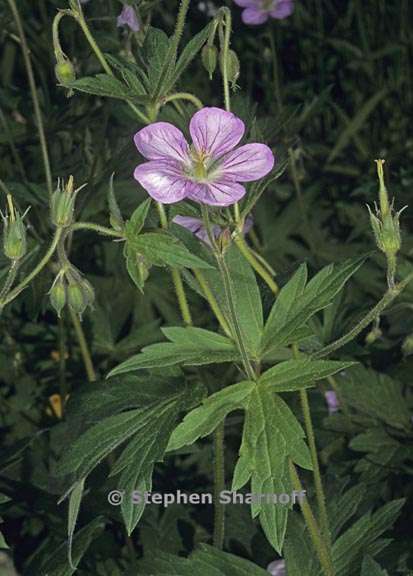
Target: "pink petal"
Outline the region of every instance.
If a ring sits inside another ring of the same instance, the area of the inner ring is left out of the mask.
[[[156,122],[143,128],[135,134],[134,139],[135,144],[139,152],[146,158],[150,160],[173,160],[183,162],[189,162],[188,158],[189,148],[184,136],[180,130],[171,124],[166,122]]]
[[[195,183],[188,195],[189,198],[197,202],[215,206],[228,206],[233,204],[240,200],[245,195],[246,191],[244,187],[236,182],[223,178],[221,178],[216,181],[203,184],[199,183]]]
[[[268,12],[264,11],[257,7],[247,7],[242,13],[242,20],[245,24],[252,25],[257,25],[265,23],[268,19]]]
[[[177,202],[187,197],[192,184],[182,173],[180,166],[175,163],[157,160],[144,163],[136,167],[134,173],[134,177],[139,183],[148,193],[152,197],[157,201],[167,204]]]
[[[252,143],[240,147],[226,155],[219,167],[221,172],[225,178],[243,182],[257,180],[269,173],[272,169],[275,161],[274,156],[270,148],[264,144],[256,143]]]
[[[244,134],[245,128],[244,123],[232,113],[215,107],[206,107],[195,113],[190,122],[190,132],[193,142],[196,151],[210,156],[216,158],[233,149],[239,142]]]
[[[282,0],[277,4],[275,9],[270,11],[271,17],[277,19],[282,19],[286,18],[292,14],[294,10],[294,4],[292,0]]]

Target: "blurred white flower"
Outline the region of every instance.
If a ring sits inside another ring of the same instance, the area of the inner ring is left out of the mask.
[[[202,1],[198,3],[198,9],[202,12],[208,17],[215,17],[218,11],[218,7],[212,1],[208,0],[209,1]]]
[[[276,560],[270,563],[267,567],[267,573],[268,571],[271,576],[287,576],[285,564],[285,560],[279,559],[281,560]]]

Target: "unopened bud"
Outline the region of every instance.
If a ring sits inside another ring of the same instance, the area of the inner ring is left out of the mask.
[[[382,336],[382,332],[380,328],[376,325],[366,336],[365,341],[367,345],[371,345],[372,344]]]
[[[229,228],[225,228],[221,233],[218,238],[218,244],[221,254],[224,254],[231,244],[232,240],[232,237],[231,232]]]
[[[65,86],[73,82],[76,78],[75,70],[73,65],[69,59],[65,58],[57,62],[55,66],[55,74],[58,81],[61,85]]]
[[[82,186],[74,191],[73,176],[70,176],[68,181],[65,186],[60,181],[57,188],[52,195],[51,200],[51,219],[55,226],[60,227],[66,227],[70,226],[73,220],[74,206],[77,193],[84,187]]]
[[[81,317],[88,306],[92,306],[94,301],[94,291],[89,282],[85,279],[80,277],[79,279],[70,279],[67,288],[67,294],[68,304],[71,310],[76,314]]]
[[[64,307],[66,303],[66,289],[65,282],[63,274],[59,273],[52,285],[52,286],[49,292],[50,303],[56,312],[59,318]]]
[[[232,85],[233,90],[236,86],[236,82],[240,74],[240,63],[237,54],[231,49],[228,50],[226,61],[225,58],[225,52],[222,51],[220,60],[221,70],[222,74],[226,66],[228,80]]]
[[[215,71],[217,63],[217,48],[213,45],[206,44],[203,48],[201,55],[202,63],[209,75],[209,78],[212,79],[214,71]]]
[[[3,248],[5,256],[11,260],[19,260],[25,255],[27,246],[26,239],[26,230],[23,222],[24,214],[22,217],[20,214],[14,207],[11,195],[7,195],[7,199],[9,211],[5,216],[2,215],[4,224],[3,237]]]
[[[402,345],[402,349],[404,356],[412,355],[413,351],[413,334],[409,334],[404,340]]]

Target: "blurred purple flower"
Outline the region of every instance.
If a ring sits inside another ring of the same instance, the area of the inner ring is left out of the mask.
[[[140,24],[135,10],[133,6],[128,5],[124,5],[122,10],[117,19],[117,26],[119,27],[124,26],[128,26],[132,31],[137,32],[140,30]]]
[[[198,238],[210,246],[211,244],[209,239],[208,234],[205,228],[202,220],[197,218],[178,215],[174,217],[173,222],[187,229],[191,232]],[[252,216],[248,216],[244,223],[243,231],[242,231],[245,236],[251,228],[253,224],[253,220]],[[214,237],[217,239],[222,232],[222,228],[217,225],[213,225],[211,231]]]
[[[291,15],[294,9],[294,0],[233,0],[236,4],[244,9],[241,16],[244,23],[251,25],[257,25],[265,23],[269,17],[276,19],[284,19]]]
[[[267,573],[268,571],[271,576],[286,576],[285,561],[281,559],[282,560],[276,560],[270,563],[267,567]]]
[[[337,397],[336,392],[332,390],[329,390],[325,392],[325,398],[327,403],[328,409],[330,415],[338,411],[340,406],[339,401]]]
[[[274,157],[270,147],[260,143],[247,144],[234,149],[243,137],[245,130],[244,122],[231,113],[216,107],[205,107],[194,114],[190,122],[189,129],[193,144],[189,146],[182,132],[170,123],[164,122],[157,122],[141,129],[133,139],[139,152],[150,161],[137,166],[134,173],[135,178],[154,200],[167,204],[177,202],[185,198],[201,203],[218,206],[229,206],[241,199],[247,190],[239,183],[258,180],[270,172],[274,164]]]

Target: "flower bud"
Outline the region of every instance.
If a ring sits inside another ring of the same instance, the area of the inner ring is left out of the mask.
[[[202,50],[201,57],[202,63],[209,75],[210,80],[212,79],[214,71],[215,71],[217,63],[217,48],[213,45],[206,44]]]
[[[73,176],[70,176],[68,181],[65,186],[60,181],[57,188],[52,195],[51,202],[51,219],[55,226],[60,227],[66,227],[70,226],[73,220],[74,206],[77,194],[84,185],[74,191],[73,186]]]
[[[79,278],[70,278],[67,290],[68,305],[73,312],[81,317],[88,306],[93,306],[94,298],[94,290],[87,280],[79,276]]]
[[[58,61],[55,67],[55,74],[58,81],[61,85],[65,86],[76,80],[75,70],[73,65],[69,59],[65,58]]]
[[[370,345],[372,344],[382,336],[382,332],[380,328],[376,326],[366,335],[365,340],[365,344]]]
[[[66,303],[66,289],[64,277],[62,273],[59,273],[52,285],[52,286],[49,292],[50,303],[56,312],[59,318],[61,317],[61,313]]]
[[[228,80],[232,85],[233,90],[236,86],[236,82],[240,74],[240,63],[237,55],[232,49],[228,49],[227,58],[225,62],[225,54],[222,50],[220,59],[221,71],[222,74],[225,66],[226,66],[227,72]]]
[[[3,248],[5,256],[11,260],[19,260],[25,255],[27,246],[26,237],[26,230],[23,222],[24,214],[22,217],[19,212],[14,209],[13,203],[11,195],[7,195],[7,199],[9,207],[9,214],[6,213],[6,216],[2,216],[4,224],[3,237]]]

